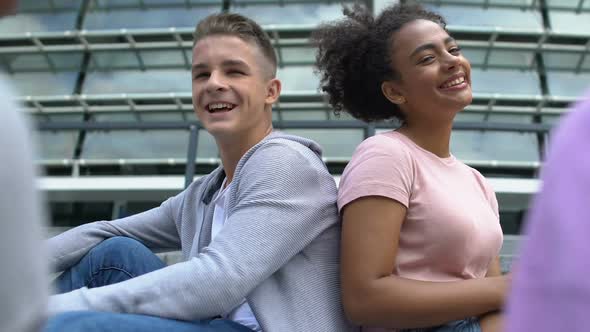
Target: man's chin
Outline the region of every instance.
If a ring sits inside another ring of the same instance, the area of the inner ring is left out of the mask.
[[[205,128],[209,134],[215,138],[217,140],[222,140],[235,139],[239,138],[239,133],[235,133],[237,132],[231,128],[217,124],[209,126],[207,126]]]

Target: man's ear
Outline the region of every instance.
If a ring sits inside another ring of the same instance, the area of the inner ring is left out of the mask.
[[[276,102],[278,99],[280,95],[282,85],[281,84],[280,80],[276,78],[272,78],[274,79],[269,80],[267,84],[267,93],[265,98],[265,102],[268,104],[272,104]]]
[[[397,105],[400,105],[406,103],[406,99],[405,98],[396,86],[396,83],[392,81],[384,81],[381,85],[382,92],[387,99],[391,102]]]

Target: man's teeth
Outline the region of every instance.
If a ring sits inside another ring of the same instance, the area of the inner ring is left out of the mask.
[[[228,103],[215,103],[209,105],[209,111],[214,111],[222,109],[232,109],[233,107],[233,105]]]
[[[442,88],[448,88],[453,86],[458,85],[464,82],[465,80],[465,78],[463,77],[461,77],[454,80],[443,85]]]

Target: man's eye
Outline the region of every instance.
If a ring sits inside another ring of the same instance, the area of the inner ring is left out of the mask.
[[[449,50],[449,53],[453,54],[457,54],[461,52],[461,48],[457,46],[458,47],[454,47]]]

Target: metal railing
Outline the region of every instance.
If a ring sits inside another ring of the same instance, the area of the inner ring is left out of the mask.
[[[196,121],[188,121],[184,122],[47,122],[38,124],[38,129],[42,131],[67,131],[72,130],[81,131],[146,130],[152,129],[165,130],[188,130],[188,147],[186,152],[185,177],[185,186],[191,183],[195,175],[195,161],[197,153],[198,137],[199,130],[204,129],[200,123]],[[365,139],[366,138],[374,135],[376,130],[383,129],[391,129],[391,125],[383,123],[371,124],[364,123],[356,120],[348,121],[277,121],[272,124],[277,130],[286,129],[358,129],[363,130]],[[453,130],[509,131],[513,131],[537,133],[547,133],[552,127],[548,124],[483,123],[481,122],[456,122],[453,127]]]

